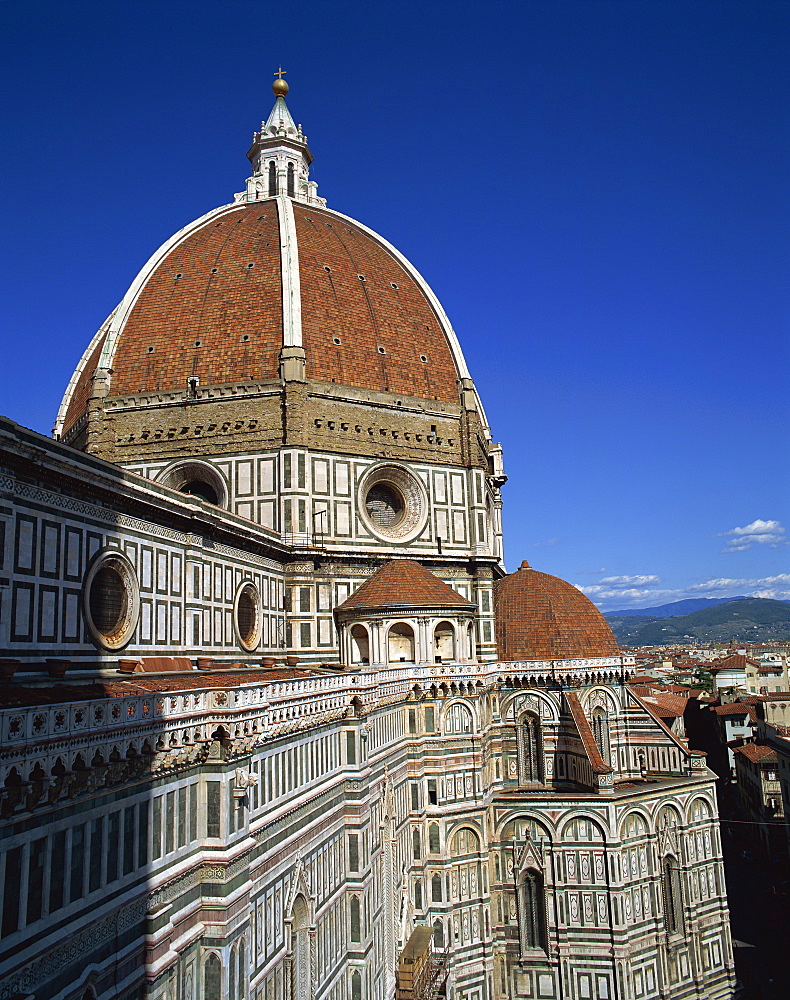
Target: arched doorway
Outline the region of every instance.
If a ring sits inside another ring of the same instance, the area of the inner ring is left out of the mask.
[[[439,663],[455,660],[456,656],[455,651],[455,631],[453,625],[447,621],[438,623],[434,631],[434,660]]]
[[[388,659],[389,663],[406,662],[414,663],[415,658],[415,642],[413,629],[405,623],[398,623],[391,627],[388,634]]]
[[[350,635],[351,657],[351,663],[369,664],[369,639],[367,630],[363,625],[357,624],[351,628]]]

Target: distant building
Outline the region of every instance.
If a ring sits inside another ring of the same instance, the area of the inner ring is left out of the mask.
[[[741,807],[745,816],[752,822],[762,850],[767,858],[785,857],[787,841],[784,820],[785,813],[779,776],[779,758],[777,752],[772,746],[753,743],[749,743],[734,749],[736,779]]]
[[[747,665],[749,661],[745,655],[740,653],[732,653],[724,658],[711,662],[709,668],[714,677],[717,691],[729,691],[735,694],[747,694]]]
[[[741,745],[754,739],[757,723],[757,709],[755,705],[738,701],[716,706],[712,706],[709,710],[716,716],[720,743],[726,750],[726,754],[729,772],[732,777],[736,776],[734,750]]]

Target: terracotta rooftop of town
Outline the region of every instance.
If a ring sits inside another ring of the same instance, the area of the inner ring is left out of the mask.
[[[581,591],[561,579],[532,569],[527,562],[523,562],[519,570],[495,582],[495,606],[498,654],[501,660],[508,661],[618,656],[620,651],[611,629],[602,614]]]
[[[415,560],[401,559],[387,562],[362,584],[349,598],[336,608],[337,612],[383,607],[413,607],[432,606],[462,608],[468,610],[474,609],[475,605],[463,597]]]
[[[734,653],[716,661],[712,661],[708,666],[711,672],[715,673],[725,670],[740,670],[745,671],[748,664],[754,666],[760,666],[757,662],[747,657],[743,654]]]
[[[771,747],[748,743],[741,747],[733,749],[735,754],[742,754],[753,763],[778,763],[778,758],[776,753]]]
[[[658,692],[647,695],[642,695],[643,700],[649,702],[654,708],[656,712],[664,718],[673,718],[682,717],[689,705],[689,699],[680,695],[669,692]]]
[[[748,715],[750,719],[755,724],[757,720],[755,705],[742,702],[734,702],[714,707],[713,710],[717,715],[724,716],[729,716]]]

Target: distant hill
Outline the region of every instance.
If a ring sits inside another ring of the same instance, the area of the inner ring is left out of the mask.
[[[790,641],[790,602],[758,598],[743,598],[719,603],[687,614],[670,616],[649,614],[617,615],[610,613],[606,617],[620,646],[657,645],[694,642],[726,642],[733,638],[740,642],[751,641]]]
[[[737,597],[719,598],[707,598],[687,599],[657,606],[638,609],[628,609],[620,611],[610,611],[605,613],[605,617],[609,618],[614,617],[643,616],[660,617],[682,615],[723,603],[748,599],[742,595]]]

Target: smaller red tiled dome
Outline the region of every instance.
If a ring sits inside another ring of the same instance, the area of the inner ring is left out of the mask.
[[[495,606],[498,655],[504,661],[559,659],[616,656],[621,652],[610,627],[601,613],[584,594],[570,584],[556,577],[533,570],[525,561],[518,570],[495,583]]]
[[[365,609],[397,607],[401,608],[427,606],[438,607],[451,606],[460,610],[473,610],[475,606],[415,560],[399,559],[386,563],[362,584],[348,599],[336,608],[337,612]]]

